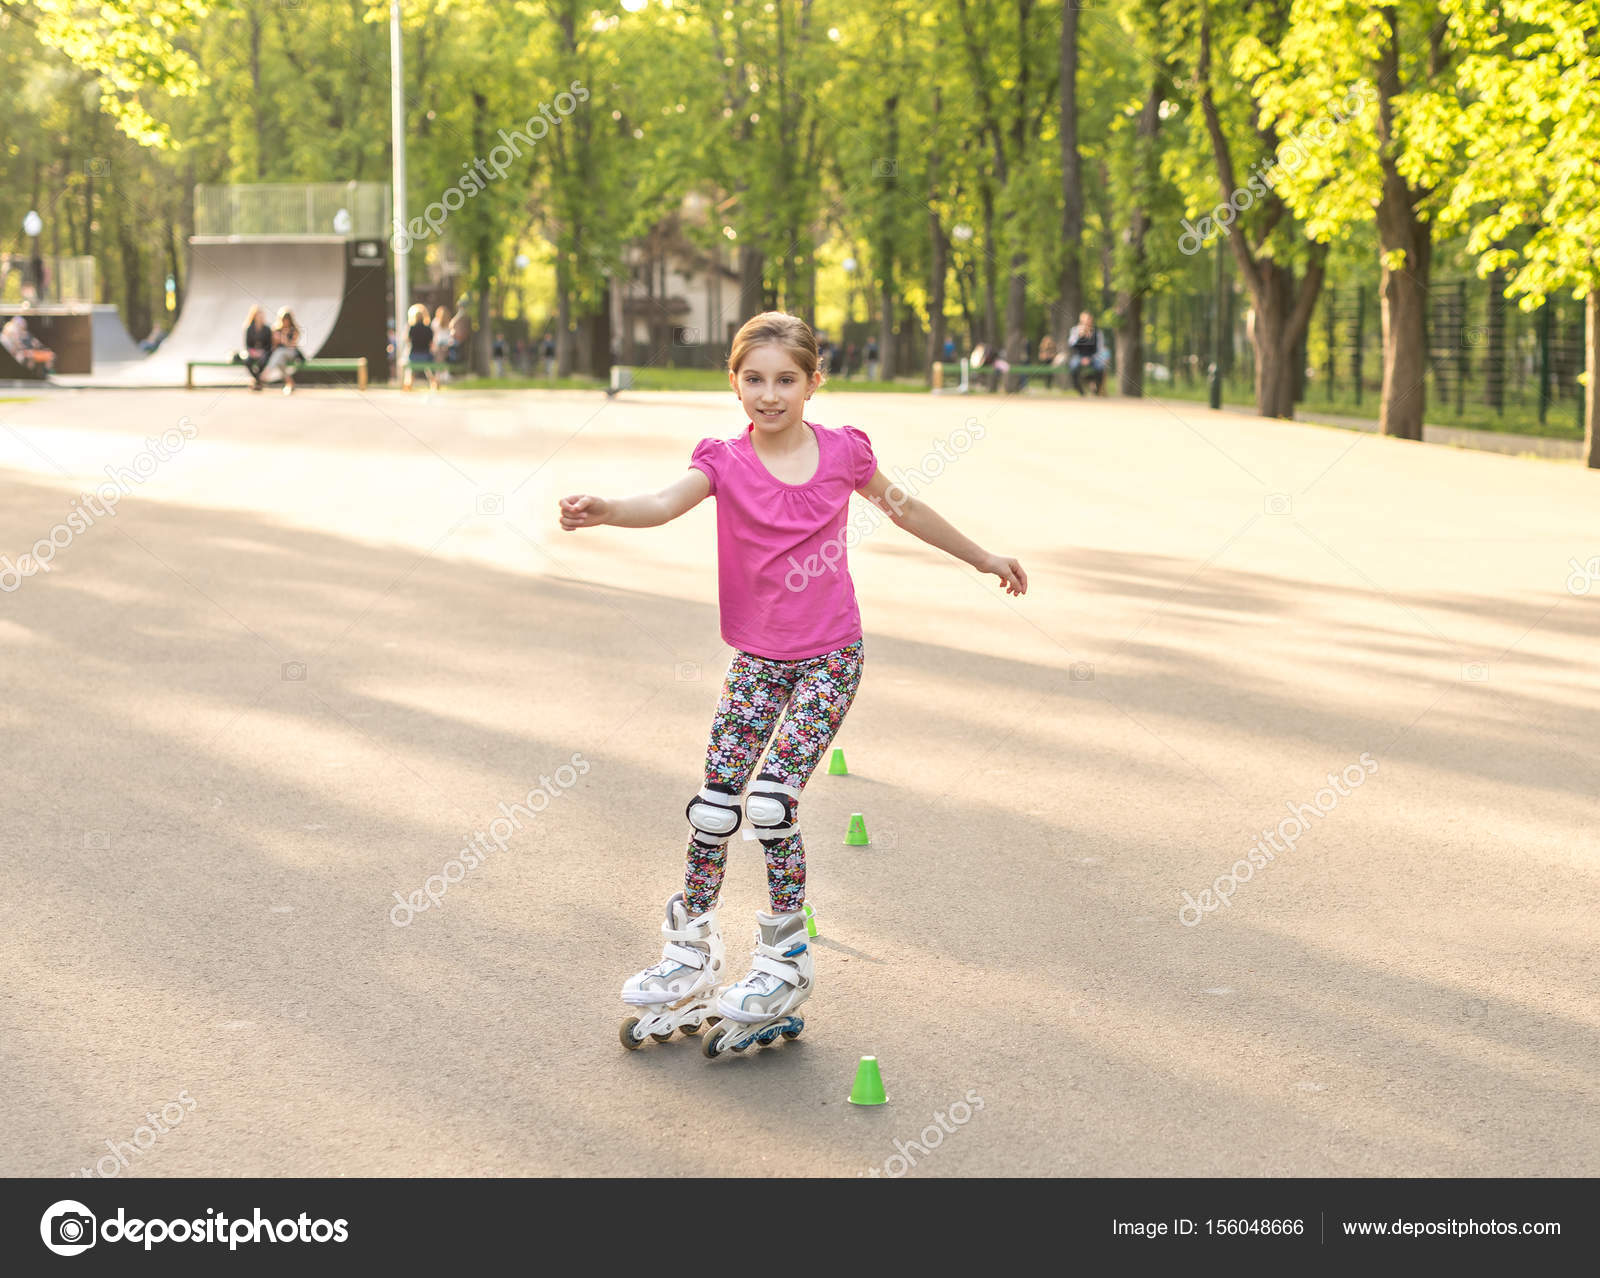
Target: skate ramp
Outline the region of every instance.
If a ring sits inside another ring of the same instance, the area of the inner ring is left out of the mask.
[[[341,238],[278,240],[213,240],[200,238],[190,240],[190,273],[181,315],[174,329],[154,354],[128,362],[95,362],[94,384],[183,386],[188,360],[226,360],[241,346],[246,315],[252,305],[259,305],[270,324],[281,307],[290,307],[303,332],[302,348],[309,358],[318,353],[337,322],[346,290],[346,242]],[[237,368],[195,369],[195,384],[233,385],[241,382],[243,371]]]
[[[141,362],[147,357],[129,334],[115,305],[97,304],[91,307],[92,358],[95,371],[100,371],[104,365]]]

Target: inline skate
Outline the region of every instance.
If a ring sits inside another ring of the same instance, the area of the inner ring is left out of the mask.
[[[714,909],[692,919],[688,915],[682,891],[669,898],[661,931],[666,940],[660,962],[637,973],[624,984],[621,1000],[640,1011],[622,1022],[619,1035],[622,1046],[634,1051],[649,1037],[664,1043],[680,1028],[685,1035],[696,1035],[705,1024],[716,1022],[714,1011],[719,988],[724,982],[724,947],[717,927]]]
[[[780,915],[757,913],[758,929],[751,973],[724,991],[713,1009],[722,1022],[702,1039],[705,1056],[714,1059],[725,1051],[742,1052],[754,1043],[769,1045],[780,1036],[791,1040],[801,1033],[805,1021],[794,1010],[812,994],[814,983],[814,961],[808,942],[803,911]]]

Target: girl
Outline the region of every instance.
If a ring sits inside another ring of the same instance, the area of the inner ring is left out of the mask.
[[[272,331],[266,322],[260,305],[252,305],[246,317],[243,340],[246,366],[251,378],[251,389],[258,391],[262,390],[261,374],[266,365],[272,345]]]
[[[413,385],[413,365],[422,364],[428,380],[430,390],[438,390],[438,380],[434,369],[432,348],[434,333],[429,321],[426,308],[422,303],[412,304],[408,312],[409,330],[408,336],[409,354],[403,377],[403,389],[410,391]]]
[[[270,374],[275,369],[280,370],[284,383],[283,394],[290,395],[294,388],[293,366],[305,358],[300,348],[301,333],[290,309],[286,307],[279,310],[272,332],[272,350],[262,375],[262,380],[271,380]]]
[[[717,497],[721,634],[734,651],[713,722],[701,789],[686,807],[691,828],[684,885],[665,905],[663,960],[626,981],[621,997],[642,1014],[622,1023],[622,1043],[635,1049],[649,1033],[664,1042],[677,1027],[694,1034],[711,1017],[725,1022],[705,1040],[706,1056],[799,1033],[804,1021],[791,1013],[813,992],[814,968],[802,911],[806,878],[798,805],[804,786],[844,721],[862,674],[862,627],[843,548],[849,494],[858,491],[906,531],[987,573],[994,573],[1013,596],[1026,593],[1027,579],[1017,560],[987,552],[902,489],[892,498],[866,433],[854,427],[825,428],[804,420],[804,406],[822,383],[816,339],[804,321],[769,311],[742,325],[728,359],[730,383],[750,423],[733,439],[703,439],[693,451],[688,474],[658,493],[615,499],[580,494],[560,499],[560,521],[565,531],[594,526],[653,527],[680,516],[711,494]],[[758,913],[755,957],[748,976],[724,989],[723,946],[715,916],[729,839],[746,820],[764,848],[771,911]],[[740,798],[765,748],[766,760],[741,808]],[[791,565],[831,564],[813,575]]]

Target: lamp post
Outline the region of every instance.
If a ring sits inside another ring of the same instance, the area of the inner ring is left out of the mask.
[[[394,292],[395,310],[394,377],[400,380],[405,363],[404,343],[408,331],[407,314],[410,307],[408,266],[410,245],[406,225],[405,105],[400,0],[390,0],[391,95],[391,120],[393,161],[392,204],[394,223],[391,243],[394,254]]]
[[[23,231],[31,240],[29,268],[25,282],[32,282],[34,301],[43,301],[42,261],[38,251],[38,238],[42,231],[42,220],[36,210],[29,210],[23,219]]]

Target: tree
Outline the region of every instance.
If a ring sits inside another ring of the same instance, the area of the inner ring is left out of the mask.
[[[1241,184],[1235,162],[1233,135],[1244,133],[1269,156],[1279,157],[1281,140],[1276,129],[1265,120],[1251,83],[1238,83],[1228,123],[1219,107],[1218,74],[1213,65],[1213,44],[1219,30],[1239,40],[1250,38],[1252,49],[1277,46],[1288,34],[1288,13],[1280,7],[1264,13],[1248,8],[1239,18],[1259,17],[1265,29],[1244,28],[1237,22],[1223,28],[1216,15],[1221,6],[1208,3],[1201,10],[1194,78],[1221,199],[1209,219],[1221,223],[1254,306],[1255,391],[1257,411],[1264,416],[1293,418],[1297,385],[1296,354],[1303,342],[1323,279],[1328,246],[1326,239],[1296,226],[1288,203],[1259,173]],[[1304,272],[1297,281],[1294,257],[1297,248],[1304,261]]]
[[[1312,233],[1331,238],[1374,218],[1378,237],[1384,373],[1379,430],[1400,438],[1421,439],[1425,409],[1429,295],[1433,253],[1432,209],[1434,182],[1420,179],[1419,159],[1426,156],[1436,179],[1453,168],[1455,150],[1441,124],[1459,110],[1449,72],[1450,51],[1445,20],[1435,0],[1411,0],[1374,6],[1350,0],[1294,0],[1289,29],[1276,50],[1254,41],[1241,48],[1234,70],[1254,81],[1263,119],[1300,141],[1294,165],[1284,165],[1275,188]]]
[[[1598,0],[1446,0],[1445,10],[1464,52],[1459,69],[1460,84],[1472,96],[1459,116],[1440,122],[1451,129],[1466,155],[1466,165],[1451,184],[1441,217],[1448,225],[1470,225],[1469,248],[1479,256],[1481,272],[1515,268],[1506,291],[1526,310],[1536,309],[1552,293],[1570,290],[1586,307],[1585,465],[1600,469],[1596,370],[1600,367],[1600,178],[1593,163],[1600,147],[1600,8]],[[1426,178],[1440,177],[1436,166],[1424,169]]]

